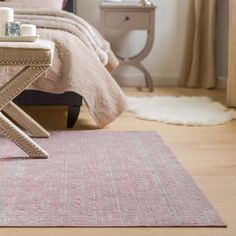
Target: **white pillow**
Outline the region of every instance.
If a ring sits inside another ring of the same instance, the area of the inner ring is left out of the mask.
[[[22,4],[24,6],[34,7],[43,8],[47,8],[62,9],[64,0],[5,0],[5,2],[8,2],[17,3],[17,5]]]

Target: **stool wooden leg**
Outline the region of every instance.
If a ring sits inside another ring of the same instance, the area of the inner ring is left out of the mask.
[[[29,137],[15,125],[9,120],[0,112],[0,131],[12,141],[19,147],[27,154],[32,158],[48,158],[48,153],[38,145]]]
[[[13,102],[10,102],[3,110],[9,117],[22,127],[27,131],[34,137],[41,138],[46,138],[50,137],[50,134],[40,125],[32,118]]]
[[[26,88],[30,86],[48,67],[46,66],[27,66],[3,86],[0,90],[0,111],[3,108],[18,95]]]
[[[6,108],[6,110],[10,115],[13,114],[13,119],[15,118],[19,123],[34,134],[34,133],[39,131],[48,137],[48,133],[44,130],[40,129],[40,126],[37,126],[35,121],[15,106],[11,101],[26,88],[32,84],[49,66],[27,66],[15,76],[4,85],[0,90],[0,111]],[[0,131],[4,134],[11,140],[27,154],[32,158],[48,158],[49,154],[45,151],[38,145],[29,137],[8,119],[0,112],[0,127]],[[29,127],[32,125],[32,128]]]

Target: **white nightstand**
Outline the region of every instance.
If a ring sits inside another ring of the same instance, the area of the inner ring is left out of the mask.
[[[125,58],[118,57],[120,61],[120,65],[130,65],[135,67],[142,71],[145,77],[146,85],[149,89],[149,91],[153,91],[153,82],[152,78],[150,74],[147,70],[141,63],[141,62],[150,52],[152,48],[154,40],[155,26],[155,12],[156,6],[153,5],[149,6],[144,6],[140,4],[110,3],[101,2],[99,8],[100,6],[100,30],[102,34],[106,37],[106,31],[117,30],[143,30],[147,31],[148,37],[145,45],[141,52],[136,55],[131,57]]]

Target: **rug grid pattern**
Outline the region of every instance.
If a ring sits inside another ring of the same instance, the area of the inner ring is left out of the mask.
[[[157,132],[121,132],[99,131],[62,131],[52,133],[52,137],[48,140],[40,139],[36,141],[50,152],[50,158],[46,160],[34,160],[21,158],[24,154],[4,137],[0,137],[0,153],[0,226],[87,226],[92,227],[131,226],[226,226],[218,214],[189,175],[184,169],[172,152],[161,139]],[[6,154],[11,152],[11,156]]]

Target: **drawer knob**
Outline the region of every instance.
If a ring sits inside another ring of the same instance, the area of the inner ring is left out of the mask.
[[[125,21],[129,21],[130,19],[129,15],[128,17],[127,15],[125,18]]]

